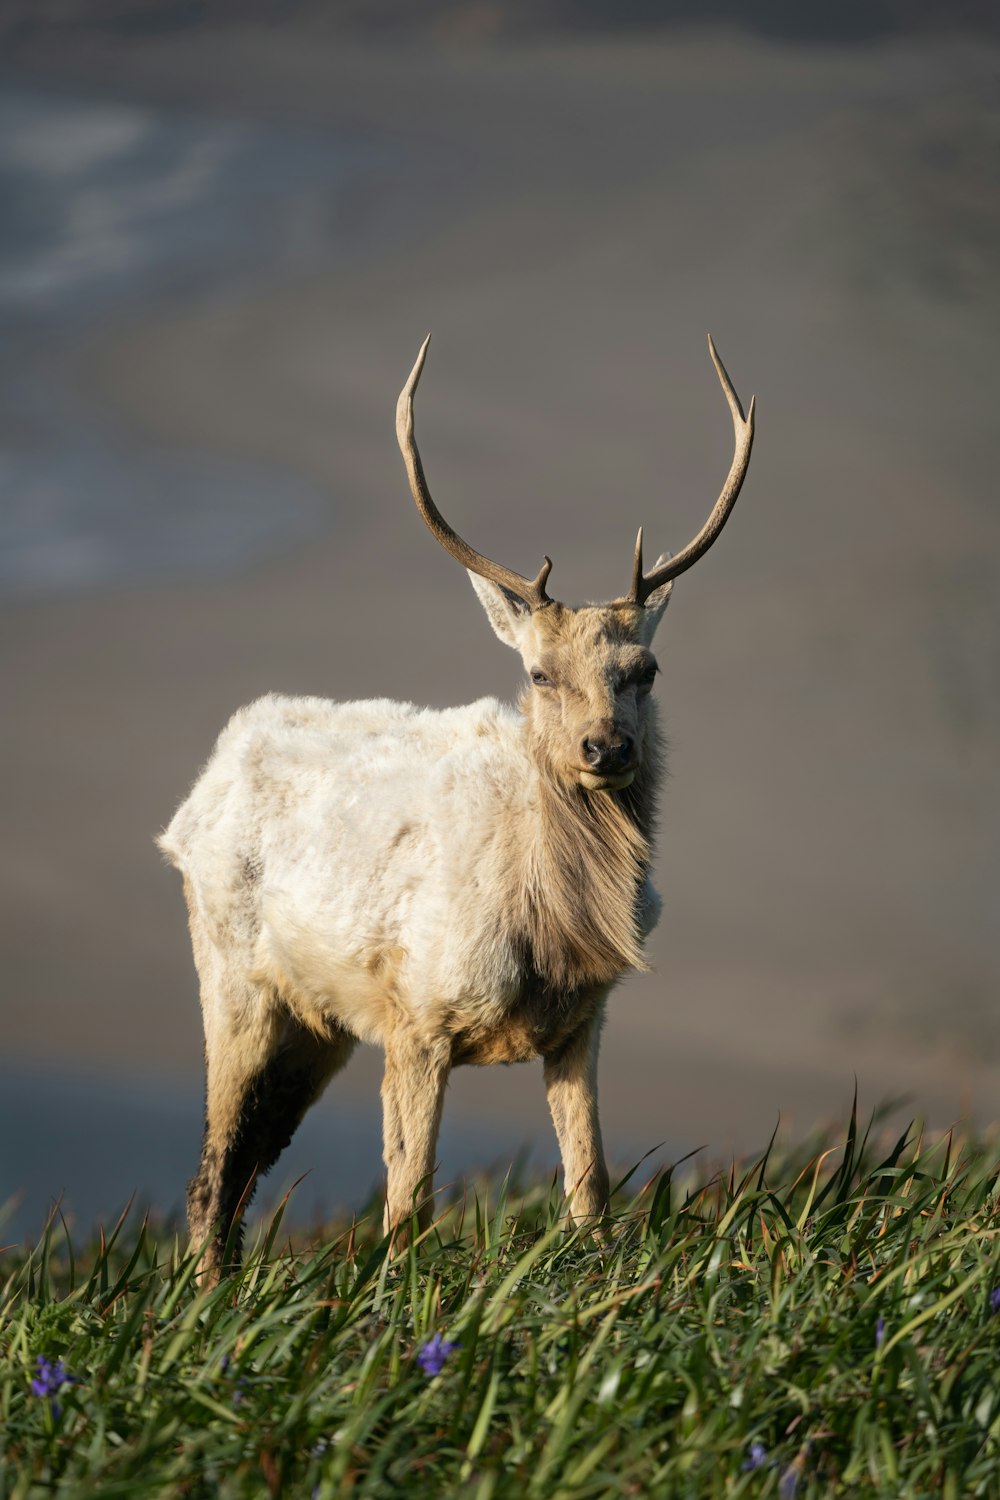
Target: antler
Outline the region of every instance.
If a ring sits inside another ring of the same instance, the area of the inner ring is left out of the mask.
[[[708,341],[710,353],[733,417],[735,449],[729,473],[719,497],[705,525],[688,545],[647,575],[643,573],[642,552],[642,527],[637,536],[630,601],[641,605],[658,588],[692,566],[711,546],[721,531],[737,499],[748,468],[754,435],[755,397],[751,401],[748,414],[744,417],[742,406],[709,334]]]
[[[492,561],[468,545],[445,521],[430,495],[414,435],[413,398],[423,367],[430,338],[429,334],[421,347],[414,366],[398,400],[396,418],[397,439],[403,456],[414,500],[427,525],[441,545],[467,569],[497,584],[526,603],[532,612],[552,602],[544,590],[552,565],[551,560],[546,556],[537,577],[530,580]]]

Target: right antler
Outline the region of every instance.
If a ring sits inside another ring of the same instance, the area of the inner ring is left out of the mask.
[[[709,334],[708,340],[710,353],[732,414],[734,428],[735,450],[729,473],[719,497],[705,525],[688,545],[649,574],[643,574],[641,527],[636,542],[632,588],[627,600],[641,605],[658,588],[692,566],[711,546],[721,531],[737,499],[748,468],[754,435],[755,397],[751,401],[748,414],[744,417],[742,406]]]
[[[396,419],[397,438],[405,463],[413,497],[427,525],[441,545],[467,569],[495,583],[527,604],[532,612],[552,603],[545,590],[545,585],[552,566],[551,560],[546,556],[537,577],[530,580],[492,561],[472,548],[452,529],[439,512],[429,492],[414,435],[413,398],[422,370],[430,338],[429,334],[421,347],[414,366],[398,400]]]

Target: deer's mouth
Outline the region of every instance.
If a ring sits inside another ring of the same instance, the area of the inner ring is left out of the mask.
[[[618,772],[599,773],[590,769],[578,771],[580,784],[588,791],[610,792],[623,789],[629,786],[634,779],[636,772],[634,767]]]

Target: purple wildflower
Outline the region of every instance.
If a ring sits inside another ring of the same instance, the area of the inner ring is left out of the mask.
[[[435,1333],[432,1338],[423,1345],[415,1357],[427,1376],[432,1377],[438,1375],[449,1355],[460,1346],[456,1343],[444,1340],[440,1333]]]
[[[56,1398],[58,1392],[64,1385],[77,1383],[77,1377],[67,1372],[61,1359],[51,1360],[39,1354],[36,1363],[36,1376],[30,1381],[30,1388],[33,1394],[41,1398],[48,1398],[51,1402],[51,1409],[54,1419],[59,1417],[61,1408]]]
[[[239,1405],[245,1398],[247,1394],[248,1381],[246,1377],[237,1374],[233,1380],[231,1399],[233,1405]],[[234,1367],[229,1354],[225,1354],[221,1357],[219,1369],[222,1375],[227,1376]]]
[[[781,1500],[794,1500],[798,1487],[801,1471],[797,1463],[793,1463],[782,1474],[779,1481],[778,1492]]]
[[[884,1316],[880,1315],[877,1320],[875,1334],[875,1345],[876,1349],[881,1347],[885,1337],[885,1332],[886,1326]]]
[[[1000,1313],[1000,1285],[996,1285],[993,1289],[990,1295],[990,1305],[992,1313]]]
[[[750,1471],[758,1469],[766,1463],[768,1455],[765,1445],[759,1441],[755,1441],[750,1444],[747,1457],[741,1466],[743,1471]]]

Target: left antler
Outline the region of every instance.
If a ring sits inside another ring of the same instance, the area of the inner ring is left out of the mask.
[[[745,418],[742,406],[728,374],[709,335],[709,350],[733,417],[735,449],[729,473],[719,497],[704,527],[685,548],[648,574],[643,574],[642,553],[642,528],[637,535],[632,586],[628,601],[641,605],[658,588],[692,566],[713,544],[726,522],[738,496],[748,468],[754,435],[755,398],[751,399],[749,411]]]

